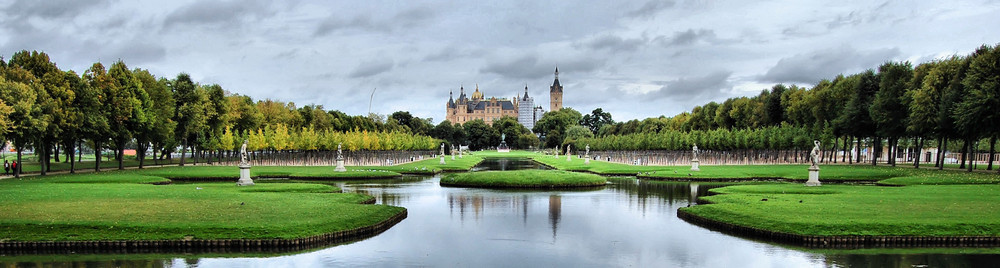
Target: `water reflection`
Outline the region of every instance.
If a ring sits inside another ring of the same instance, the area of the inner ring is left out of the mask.
[[[997,255],[928,254],[890,250],[870,252],[844,251],[813,252],[729,236],[692,225],[676,218],[676,209],[693,204],[698,197],[723,184],[705,183],[637,181],[633,178],[613,178],[606,188],[578,191],[510,191],[440,187],[436,177],[405,177],[401,179],[336,183],[347,192],[362,192],[374,196],[378,203],[402,206],[408,209],[408,218],[382,234],[362,241],[287,256],[181,255],[166,258],[162,255],[139,256],[127,255],[128,261],[121,260],[121,255],[96,256],[86,255],[64,256],[0,256],[1,266],[34,267],[195,267],[396,267],[400,266],[551,267],[590,267],[627,266],[650,267],[907,267],[913,265],[948,266],[990,266],[1000,260]],[[53,262],[50,258],[70,261]]]
[[[528,158],[486,158],[476,166],[472,168],[472,171],[484,171],[488,170],[499,171],[514,170],[537,169],[549,170],[551,168],[534,161]]]

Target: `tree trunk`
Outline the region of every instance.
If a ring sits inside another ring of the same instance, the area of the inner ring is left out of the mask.
[[[67,159],[69,160],[70,168],[70,173],[75,173],[75,161],[73,152],[75,148],[74,145],[75,145],[75,141],[71,141],[66,143],[66,147],[67,147],[65,151],[67,152]]]
[[[95,172],[100,172],[100,167],[101,159],[102,157],[100,148],[101,148],[100,142],[96,140],[94,140],[94,152],[96,157],[95,158]]]
[[[125,141],[123,140],[119,142],[117,153],[118,167],[119,171],[124,169],[123,163],[124,157],[124,151]]]
[[[40,174],[43,176],[47,175],[47,168],[49,152],[48,148],[47,143],[42,141],[36,151],[36,156],[39,158],[41,166],[40,167]]]
[[[969,156],[968,158],[969,162],[967,168],[967,172],[972,172],[974,168],[973,164],[975,159],[974,152],[975,147],[971,138],[967,140],[968,152]]]
[[[945,151],[947,150],[947,139],[946,139],[942,136],[939,143],[938,157],[936,162],[936,166],[937,166],[939,170],[943,170],[944,164]]]
[[[890,152],[889,159],[891,166],[895,167],[896,165],[896,159],[898,155],[898,138],[894,137],[890,139]]]
[[[881,149],[881,140],[879,137],[875,137],[873,141],[872,160],[872,165],[875,166],[877,165],[877,159],[879,158]]]
[[[138,167],[139,169],[143,169],[144,160],[145,156],[146,147],[144,142],[138,142],[138,139],[137,142],[137,148],[136,153],[138,161]]]
[[[54,144],[52,149],[53,153],[53,161],[58,163],[59,161],[60,163],[59,156],[59,147],[57,143],[52,143]],[[50,169],[49,171],[51,171]]]
[[[856,159],[854,163],[862,164],[861,163],[861,138],[859,137],[855,137],[856,141],[855,156]]]
[[[82,145],[83,141],[81,140],[77,141],[77,144],[76,148],[80,148],[77,153],[78,155],[77,161],[82,163]]]
[[[20,178],[20,174],[22,169],[22,154],[23,150],[19,145],[16,150],[16,167],[14,170],[14,177],[16,178]]]
[[[182,148],[180,162],[179,166],[184,166],[185,164],[185,157],[187,146],[187,139],[182,139]]]
[[[960,164],[960,169],[965,169],[967,157],[967,153],[969,150],[969,144],[968,139],[964,139],[964,144],[962,148],[962,153]]]
[[[988,165],[987,170],[992,170],[993,168],[993,163],[995,159],[995,157],[994,159],[996,139],[997,140],[996,136],[992,136],[990,139],[990,146],[988,160]]]
[[[914,168],[919,168],[920,160],[922,155],[921,151],[924,145],[924,143],[926,139],[923,139],[918,137],[917,140],[917,147],[915,150],[916,154],[914,158]]]

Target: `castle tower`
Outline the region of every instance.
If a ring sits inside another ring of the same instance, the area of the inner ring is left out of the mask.
[[[550,89],[550,111],[554,112],[560,110],[562,107],[563,88],[560,84],[558,76],[559,72],[557,66],[555,69],[555,78],[553,83]]]
[[[525,127],[530,130],[533,128],[536,121],[533,114],[534,104],[533,98],[529,97],[527,85],[525,85],[525,91],[523,97],[515,97],[518,101],[515,106],[517,106],[518,112],[518,122]]]

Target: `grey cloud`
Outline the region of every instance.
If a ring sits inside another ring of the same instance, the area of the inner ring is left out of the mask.
[[[444,61],[457,59],[464,58],[478,58],[486,54],[486,51],[482,49],[466,49],[460,48],[453,46],[449,46],[444,48],[440,51],[436,53],[426,55],[422,60],[429,61]]]
[[[724,90],[732,87],[728,80],[733,73],[729,71],[716,71],[701,77],[686,78],[686,77],[670,81],[658,82],[664,85],[659,89],[645,94],[649,100],[656,100],[666,98],[681,101],[693,100],[700,97],[710,94],[720,93]]]
[[[352,71],[349,75],[350,78],[360,78],[373,76],[382,73],[386,72],[390,70],[394,67],[394,61],[391,59],[378,59],[371,61],[362,63]]]
[[[103,0],[46,0],[42,1],[36,0],[18,0],[1,9],[5,15],[15,20],[21,20],[25,18],[37,17],[45,19],[74,18],[88,9],[106,4],[109,1]]]
[[[691,45],[702,41],[711,43],[718,40],[713,30],[705,29],[689,29],[686,31],[680,32],[676,32],[670,37],[661,36],[654,39],[654,40],[659,42],[666,46],[680,46]]]
[[[548,59],[542,60],[536,55],[531,54],[507,60],[499,60],[487,63],[485,67],[480,69],[480,73],[490,73],[497,74],[505,78],[517,80],[532,79],[538,79],[552,76],[555,67],[559,68],[561,73],[572,73],[579,76],[597,70],[607,62],[605,60],[595,57],[570,57],[553,60]]]
[[[480,69],[480,73],[492,73],[500,75],[507,78],[526,79],[535,79],[543,77],[547,75],[542,66],[539,65],[537,56],[531,55],[527,55],[510,60],[488,63],[485,68]]]
[[[642,39],[625,39],[621,37],[612,35],[606,35],[584,42],[581,44],[573,44],[577,47],[584,46],[593,50],[602,50],[606,49],[610,51],[634,51],[646,43],[646,40]]]
[[[364,31],[387,32],[392,32],[394,28],[409,29],[425,23],[433,19],[437,15],[434,11],[426,7],[416,7],[399,12],[390,18],[386,18],[382,20],[373,19],[370,14],[362,14],[350,19],[344,19],[331,16],[331,17],[320,22],[313,34],[315,36],[323,36],[341,30],[345,30],[352,29]]]
[[[105,51],[101,54],[104,58],[109,60],[114,59],[120,59],[125,60],[128,64],[132,65],[158,61],[164,59],[166,55],[166,50],[161,44],[157,44],[145,42],[131,42],[129,43],[120,44],[117,46],[112,46],[106,47]]]
[[[877,65],[901,55],[899,48],[890,48],[865,51],[860,51],[848,46],[843,46],[836,48],[819,50],[780,59],[775,66],[768,70],[760,79],[767,82],[786,83],[790,82],[812,84],[824,79],[828,79],[840,74],[851,71],[876,67]]]
[[[172,12],[165,18],[164,22],[165,28],[170,28],[175,26],[187,24],[196,25],[207,25],[230,24],[239,22],[245,19],[252,18],[260,19],[274,14],[271,7],[262,1],[249,1],[233,0],[231,1],[199,1],[180,8]]]
[[[637,18],[647,18],[652,17],[659,12],[665,9],[673,7],[676,3],[672,1],[653,0],[648,2],[639,8],[626,13],[627,16]]]

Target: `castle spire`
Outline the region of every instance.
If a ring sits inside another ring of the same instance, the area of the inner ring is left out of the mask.
[[[555,67],[555,79],[558,80],[559,70],[558,72],[558,67]]]

